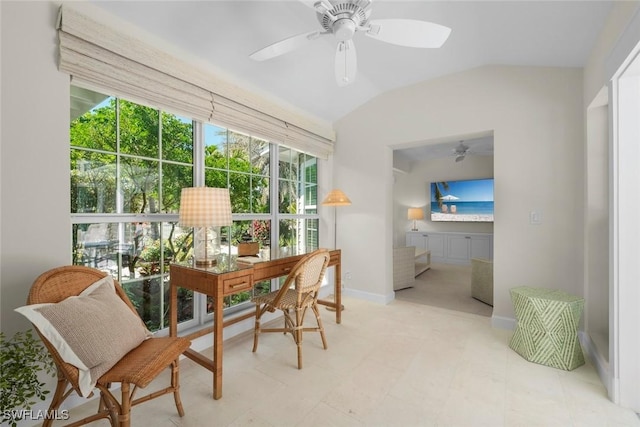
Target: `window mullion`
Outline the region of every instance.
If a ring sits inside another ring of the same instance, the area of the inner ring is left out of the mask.
[[[201,186],[205,185],[205,147],[203,127],[203,123],[198,121],[193,121],[193,165],[194,167],[193,186]]]
[[[203,123],[199,121],[193,121],[193,186],[201,186],[205,185],[205,147],[203,127]],[[212,315],[207,313],[206,307],[207,303],[207,296],[201,293],[194,293],[194,314],[193,318],[198,319],[198,323],[202,324],[210,320]]]
[[[270,240],[272,243],[270,249],[272,258],[274,255],[274,250],[278,250],[279,222],[278,202],[279,198],[278,194],[279,188],[279,149],[277,144],[272,144],[270,151],[270,160],[271,164],[270,171],[270,177],[271,181],[270,190],[270,210],[272,215],[272,219]]]
[[[162,212],[163,200],[164,196],[163,187],[163,176],[162,172],[163,168],[163,125],[162,121],[163,113],[161,110],[157,110],[158,116],[158,154],[157,159],[158,181],[158,195],[159,193],[158,201],[159,205],[158,207],[158,211]]]
[[[121,169],[121,139],[120,135],[121,131],[121,127],[120,112],[121,112],[120,105],[121,100],[118,97],[115,104],[116,106],[116,113],[115,117],[116,121],[116,213],[120,214],[123,213],[123,204],[124,206],[123,192],[121,179],[120,179],[122,170]]]

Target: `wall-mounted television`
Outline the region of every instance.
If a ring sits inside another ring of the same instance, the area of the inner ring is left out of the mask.
[[[430,217],[432,221],[469,222],[494,222],[494,181],[492,177],[488,179],[479,179],[435,182],[431,182],[431,201],[430,205],[431,211]]]

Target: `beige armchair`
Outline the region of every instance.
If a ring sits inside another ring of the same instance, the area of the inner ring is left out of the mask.
[[[475,258],[471,258],[471,295],[472,297],[489,305],[493,306],[493,262],[490,260]]]

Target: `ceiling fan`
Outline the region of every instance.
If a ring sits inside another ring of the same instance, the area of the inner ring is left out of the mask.
[[[455,157],[455,162],[458,162],[463,161],[469,149],[469,146],[465,145],[461,140],[458,145],[453,149],[453,153]]]
[[[401,46],[421,48],[438,48],[442,46],[449,36],[451,29],[441,25],[425,21],[409,19],[386,19],[370,20],[372,0],[319,0],[314,5],[317,17],[323,29],[295,35],[265,47],[251,54],[252,59],[261,61],[273,58],[295,50],[322,36],[334,35],[338,41],[335,58],[335,77],[339,86],[346,86],[355,80],[357,65],[356,50],[352,39],[356,32],[361,32],[370,37],[385,42]]]

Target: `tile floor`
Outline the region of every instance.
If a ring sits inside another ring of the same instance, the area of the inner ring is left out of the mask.
[[[640,426],[640,421],[635,413],[611,403],[593,367],[589,364],[569,372],[527,362],[507,347],[511,331],[491,329],[489,317],[397,300],[387,306],[346,298],[342,325],[335,324],[332,313],[322,309],[329,347],[326,351],[322,349],[319,335],[312,333],[305,334],[303,370],[296,369],[296,353],[292,338],[276,333],[262,335],[257,353],[251,353],[252,339],[250,333],[225,342],[223,399],[212,400],[212,374],[189,360],[181,361],[181,394],[186,414],[182,418],[177,415],[172,397],[168,395],[133,408],[132,425],[161,427],[190,426],[573,426]],[[72,411],[72,416],[79,416],[94,410],[95,403],[91,402]],[[108,425],[104,419],[93,425]]]
[[[417,276],[413,287],[401,290],[396,292],[396,299],[424,304],[469,313],[491,317],[493,311],[492,307],[471,297],[471,265],[442,264],[432,263],[430,269]]]

